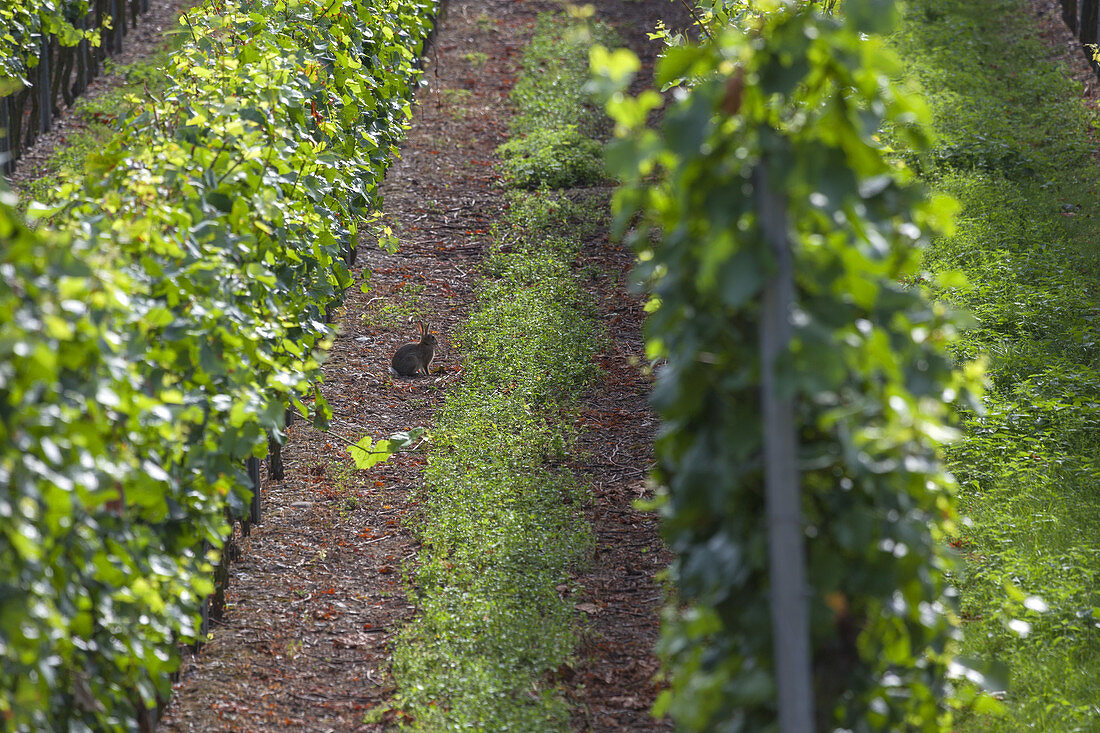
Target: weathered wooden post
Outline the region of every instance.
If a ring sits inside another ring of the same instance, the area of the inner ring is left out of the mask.
[[[1079,37],[1083,50],[1090,61],[1094,70],[1100,69],[1094,58],[1095,47],[1100,29],[1100,0],[1080,0],[1080,18]]]
[[[37,83],[37,100],[39,108],[39,132],[44,133],[49,132],[52,126],[52,95],[50,91],[50,38],[43,36],[38,66]]]
[[[776,361],[787,352],[792,335],[791,314],[795,303],[793,265],[788,233],[786,197],[771,190],[765,161],[760,161],[753,174],[757,210],[763,235],[774,255],[776,271],[764,289],[760,330],[762,369],[761,382],[765,462],[766,515],[768,527],[769,572],[771,588],[771,611],[778,694],[779,728],[782,733],[813,733],[813,694],[804,557],[796,434],[793,397],[783,393],[776,374]]]
[[[253,524],[257,525],[261,524],[262,514],[261,487],[260,476],[260,462],[258,458],[250,457],[247,461],[246,465],[248,474],[251,481],[253,494],[250,506],[250,519]]]
[[[1063,21],[1070,29],[1076,35],[1078,31],[1078,9],[1077,0],[1061,0],[1062,14]]]
[[[11,173],[14,168],[12,157],[12,147],[10,142],[11,136],[11,130],[9,124],[9,112],[10,96],[0,97],[0,172],[6,175]]]
[[[123,39],[126,29],[126,18],[122,0],[111,0],[110,11],[112,18],[113,31],[111,47],[112,51],[116,54],[121,53],[123,46]]]
[[[194,651],[198,652],[203,642],[210,630],[211,606],[211,596],[207,596],[203,601],[200,611],[201,620],[198,638],[194,646]],[[206,540],[203,540],[201,553],[203,558],[205,559],[211,547],[210,543]]]

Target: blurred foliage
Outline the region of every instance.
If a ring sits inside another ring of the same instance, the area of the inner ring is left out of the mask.
[[[894,81],[903,68],[879,35],[892,29],[895,4],[886,0],[846,0],[834,14],[814,2],[704,2],[697,10],[699,42],[665,33],[669,46],[657,68],[657,90],[630,97],[625,90],[641,65],[629,51],[593,50],[594,88],[617,123],[608,167],[624,181],[616,197],[617,226],[639,252],[635,278],[652,292],[647,352],[661,367],[652,400],[663,421],[657,448],[664,532],[678,558],[670,570],[678,595],[667,608],[660,647],[672,684],[656,705],[686,730],[758,731],[776,725],[776,694],[769,589],[764,493],[759,332],[762,294],[776,265],[761,228],[759,181],[782,197],[795,264],[794,339],[776,367],[780,389],[795,399],[818,729],[950,731],[953,703],[993,709],[997,701],[949,681],[958,674],[994,687],[999,682],[953,655],[958,623],[949,572],[957,566],[947,542],[955,531],[955,483],[939,462],[959,406],[977,408],[981,365],[956,370],[948,351],[962,321],[922,289],[921,252],[931,233],[949,227],[954,203],[945,197],[928,197],[906,169],[886,156],[879,132],[889,125],[901,143],[916,151],[929,148],[924,104]],[[646,122],[661,107],[660,123],[651,129]]]

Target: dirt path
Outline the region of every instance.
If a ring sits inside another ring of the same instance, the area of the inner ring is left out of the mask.
[[[366,713],[389,700],[388,649],[394,635],[415,611],[404,597],[402,571],[416,557],[417,545],[401,520],[417,511],[408,494],[420,480],[420,458],[401,456],[368,472],[354,472],[341,442],[298,422],[289,430],[285,481],[265,481],[265,522],[242,540],[242,559],[231,567],[227,613],[198,657],[186,663],[159,729],[167,731],[379,730],[391,721],[363,724]],[[325,394],[335,412],[334,430],[350,440],[430,424],[435,408],[460,374],[446,337],[469,310],[481,251],[504,204],[493,167],[495,147],[505,140],[507,97],[537,12],[556,8],[552,3],[476,0],[451,3],[425,64],[427,88],[421,90],[412,130],[385,182],[386,212],[402,244],[398,254],[385,254],[371,241],[361,241],[358,266],[371,269],[371,293],[353,291],[341,317],[341,334],[325,367]],[[652,576],[669,562],[657,536],[655,520],[632,509],[631,502],[644,494],[655,423],[645,402],[649,386],[630,361],[641,357],[641,301],[626,292],[624,280],[633,257],[601,236],[587,243],[581,266],[594,265],[604,272],[589,285],[612,340],[600,358],[608,380],[584,399],[585,448],[600,459],[579,469],[589,474],[596,498],[587,513],[599,540],[593,566],[578,582],[585,590],[576,607],[589,620],[582,650],[585,661],[565,676],[576,708],[576,730],[660,730],[667,726],[647,716],[656,691],[654,647],[661,596]],[[441,336],[443,372],[428,378],[395,381],[385,373],[390,354],[415,334],[407,319],[424,317]],[[602,3],[601,18],[621,24],[635,42],[674,6],[660,0]]]

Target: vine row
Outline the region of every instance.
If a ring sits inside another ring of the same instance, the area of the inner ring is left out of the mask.
[[[244,462],[283,440],[287,404],[323,423],[328,411],[317,385],[321,355],[333,337],[325,313],[341,303],[359,230],[378,211],[378,185],[408,121],[418,57],[437,8],[431,0],[246,0],[240,3],[208,2],[182,18],[191,40],[170,60],[163,97],[136,100],[117,137],[88,161],[85,181],[64,183],[46,222],[31,230],[4,193],[0,202],[0,271],[0,554],[8,559],[0,570],[0,730],[126,730],[148,725],[148,712],[168,695],[179,643],[197,640],[202,602],[214,589],[210,573],[235,517],[244,516],[253,495]]]
[[[665,536],[678,557],[671,570],[679,595],[666,610],[660,650],[672,681],[656,708],[670,712],[684,730],[771,730],[782,713],[776,691],[790,680],[777,673],[776,637],[793,634],[792,619],[768,612],[777,594],[769,542],[764,385],[774,381],[779,398],[792,401],[795,421],[799,533],[805,545],[806,582],[796,593],[808,602],[809,673],[815,730],[950,730],[954,706],[996,704],[953,676],[982,677],[957,658],[958,620],[950,574],[956,566],[947,540],[955,530],[955,485],[939,460],[960,406],[976,407],[981,386],[979,365],[956,367],[947,351],[962,321],[922,290],[921,252],[930,234],[950,224],[952,201],[928,196],[879,140],[884,127],[913,151],[927,149],[925,110],[897,81],[902,66],[882,40],[892,23],[894,3],[887,0],[847,0],[840,4],[794,0],[701,2],[696,12],[701,42],[672,37],[657,72],[657,85],[676,94],[624,94],[640,64],[629,52],[595,51],[596,82],[618,127],[608,158],[625,183],[615,197],[619,230],[630,231],[640,259],[635,276],[651,291],[647,354],[663,363],[652,400],[664,423],[656,448]],[[771,249],[778,233],[793,257],[794,303],[782,314],[793,333],[771,367],[762,361],[765,302],[780,260]],[[665,106],[658,130],[646,128],[650,111]]]
[[[149,9],[149,0],[64,0],[55,3],[42,0],[21,0],[0,7],[0,28],[7,29],[0,37],[0,172],[10,173],[25,149],[33,145],[39,134],[48,132],[59,109],[59,98],[70,106],[100,72],[100,64],[111,54],[121,52],[128,25],[136,28],[138,16]]]

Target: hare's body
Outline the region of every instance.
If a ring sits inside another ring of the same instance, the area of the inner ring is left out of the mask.
[[[438,344],[435,336],[428,332],[427,326],[423,323],[418,323],[421,336],[419,343],[412,343],[401,346],[395,354],[391,362],[390,373],[396,376],[416,376],[422,369],[426,376],[429,372],[429,366],[434,357],[436,348]]]

